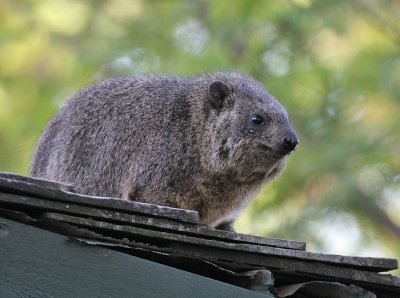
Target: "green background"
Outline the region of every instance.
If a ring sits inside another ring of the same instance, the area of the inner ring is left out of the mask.
[[[287,108],[300,137],[300,145],[291,158],[282,177],[262,191],[246,210],[236,225],[238,232],[308,241],[308,250],[350,255],[400,257],[400,2],[383,0],[327,1],[298,0],[266,1],[146,1],[119,0],[103,1],[70,1],[56,0],[30,1],[0,0],[0,170],[28,174],[31,155],[41,131],[67,98],[83,87],[109,77],[152,72],[184,75],[221,70],[238,70],[255,77]]]

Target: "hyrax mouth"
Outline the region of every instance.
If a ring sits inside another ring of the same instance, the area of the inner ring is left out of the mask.
[[[264,144],[260,144],[258,145],[261,150],[269,152],[270,151],[274,151],[272,148]]]
[[[263,151],[267,153],[267,156],[273,159],[280,159],[284,157],[287,153],[285,152],[280,152],[275,150],[267,145],[263,144],[259,144],[258,147]]]

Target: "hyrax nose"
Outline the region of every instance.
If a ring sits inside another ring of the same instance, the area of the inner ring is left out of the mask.
[[[285,149],[289,152],[295,150],[295,149],[298,144],[298,140],[296,136],[295,135],[291,135],[291,136],[286,137],[283,142],[283,145]]]

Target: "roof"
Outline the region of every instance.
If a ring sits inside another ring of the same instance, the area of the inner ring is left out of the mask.
[[[255,291],[283,297],[309,297],[322,291],[350,296],[354,294],[360,297],[393,297],[400,296],[400,278],[384,272],[399,268],[396,259],[345,256],[307,252],[305,242],[253,236],[212,229],[199,224],[199,216],[197,212],[143,203],[126,201],[119,199],[87,196],[75,193],[72,186],[49,181],[0,172],[0,217],[9,219],[71,237],[86,244],[104,247],[211,278]]]

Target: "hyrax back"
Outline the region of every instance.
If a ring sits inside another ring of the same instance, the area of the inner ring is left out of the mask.
[[[287,112],[272,96],[268,94],[260,83],[241,74],[220,72],[196,77],[181,78],[162,76],[146,75],[109,80],[83,90],[72,97],[49,124],[42,135],[33,159],[31,174],[37,177],[74,184],[78,192],[91,195],[115,197],[193,210],[200,212],[201,222],[211,227],[231,229],[231,224],[257,191],[281,172],[288,155],[297,146],[297,137],[289,122]]]

